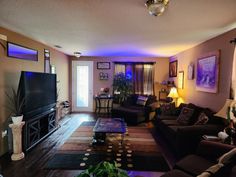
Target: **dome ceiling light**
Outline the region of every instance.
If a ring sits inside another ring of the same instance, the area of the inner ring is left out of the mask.
[[[78,58],[81,56],[81,52],[74,52],[74,56]]]
[[[169,1],[170,0],[147,0],[147,2],[145,4],[148,10],[150,15],[157,16],[159,16],[163,14],[168,5]]]

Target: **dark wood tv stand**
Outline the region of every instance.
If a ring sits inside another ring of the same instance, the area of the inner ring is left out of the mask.
[[[56,130],[57,126],[56,125],[56,111],[55,109],[51,109],[33,117],[28,120],[25,120],[25,124],[23,132],[23,149],[26,153],[28,151]]]

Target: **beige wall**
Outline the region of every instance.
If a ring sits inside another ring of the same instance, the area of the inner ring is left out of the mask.
[[[231,66],[232,66],[233,57],[234,45],[229,43],[231,39],[235,38],[236,34],[236,29],[233,30],[228,32],[224,34],[207,41],[195,47],[180,53],[170,58],[170,62],[171,61],[178,59],[178,71],[184,70],[184,89],[182,90],[178,89],[179,93],[183,98],[185,102],[191,102],[201,106],[208,107],[216,111],[222,107],[224,103],[226,98],[229,98],[230,84],[231,74],[232,70]],[[196,78],[193,80],[187,80],[187,68],[190,63],[194,63],[195,67],[195,77],[196,75],[196,69],[197,59],[200,57],[216,50],[221,50],[220,61],[220,65],[219,86],[219,90],[217,94],[198,91],[197,92],[195,86]],[[176,84],[177,82],[177,78],[174,78]]]
[[[6,97],[5,93],[12,87],[17,88],[21,71],[29,71],[44,72],[44,58],[43,53],[44,49],[49,49],[51,54],[51,64],[54,64],[56,66],[57,74],[58,81],[60,81],[58,85],[60,91],[59,100],[69,100],[69,61],[67,56],[60,52],[44,45],[38,42],[21,35],[0,27],[0,34],[4,34],[8,37],[8,41],[22,45],[26,47],[32,48],[38,50],[38,62],[10,58],[6,56],[6,51],[0,44],[0,133],[7,128],[7,121],[9,113],[4,107],[6,103]],[[7,137],[3,138],[0,135],[0,156],[7,151]],[[6,46],[6,42],[1,40],[0,42]]]
[[[102,88],[107,87],[112,88],[113,77],[114,71],[114,66],[113,62],[117,61],[118,62],[156,62],[155,67],[155,73],[154,80],[155,78],[155,83],[159,83],[163,81],[168,79],[168,72],[169,62],[169,58],[165,58],[147,57],[91,57],[86,57],[82,56],[78,59],[75,57],[70,57],[71,60],[89,61],[93,61],[94,63],[94,86],[93,93],[95,94],[99,93],[101,87]],[[111,69],[107,70],[98,70],[97,67],[97,62],[111,62]],[[101,72],[108,73],[109,75],[109,79],[107,80],[100,80],[99,77],[99,73]],[[71,73],[70,76],[71,78]],[[71,83],[70,86],[71,88]]]

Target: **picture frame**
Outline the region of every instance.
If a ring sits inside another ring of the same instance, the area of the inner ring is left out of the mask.
[[[37,63],[38,59],[38,50],[33,49],[28,47],[26,47],[22,45],[10,42],[7,42],[7,48],[6,46],[7,52],[7,57],[14,58],[18,59],[32,61],[36,61]]]
[[[108,73],[106,73],[100,72],[99,75],[99,79],[102,80],[108,80],[109,78]]]
[[[101,69],[105,70],[106,69],[110,69],[110,62],[97,62],[97,69]]]
[[[192,63],[188,65],[188,80],[193,80],[194,78],[194,63],[193,65]]]
[[[200,58],[197,61],[197,66],[196,85],[196,90],[210,93],[216,93],[218,92],[219,74],[219,65],[220,55],[220,51],[217,51],[215,52]]]
[[[184,87],[184,71],[179,71],[178,78],[178,87],[179,89],[183,89]]]
[[[51,71],[51,69],[50,66],[51,68],[50,63],[50,51],[48,49],[44,49],[44,72],[46,73],[50,73]]]
[[[176,60],[169,63],[169,77],[177,77],[177,67],[178,61]]]

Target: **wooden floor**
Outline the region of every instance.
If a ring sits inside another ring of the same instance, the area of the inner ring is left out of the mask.
[[[95,116],[91,114],[84,114],[74,114],[70,115],[63,119],[60,123],[60,128],[51,135],[49,137],[39,144],[28,153],[26,155],[25,159],[16,162],[12,162],[9,155],[2,157],[0,163],[1,163],[0,174],[2,173],[3,177],[62,177],[73,177],[79,174],[81,172],[78,170],[44,170],[44,166],[49,159],[55,154],[57,150],[69,137],[76,129],[82,122],[95,120]],[[158,177],[163,173],[157,172],[130,172],[130,176],[137,177]],[[173,164],[173,158],[167,152],[164,148],[163,151],[168,161],[170,166]],[[163,147],[165,147],[164,143]]]

